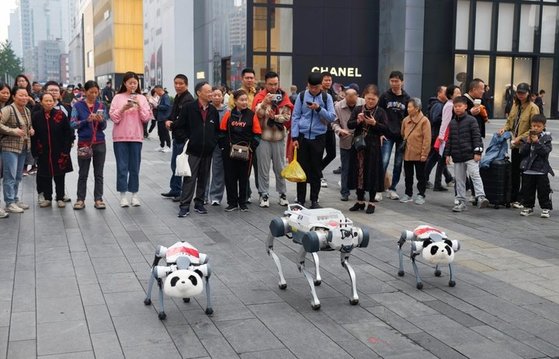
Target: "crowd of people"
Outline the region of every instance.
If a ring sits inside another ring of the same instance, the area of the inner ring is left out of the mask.
[[[472,79],[464,93],[456,85],[440,86],[424,110],[420,98],[412,97],[404,90],[404,76],[399,70],[389,74],[389,89],[382,94],[374,83],[368,85],[361,91],[355,83],[334,91],[332,74],[313,72],[308,75],[306,88],[300,92],[292,86],[289,93],[280,88],[279,74],[272,71],[265,73],[261,88],[257,90],[255,70],[247,68],[242,71],[242,87],[229,93],[204,81],[194,85],[194,96],[188,90],[188,77],[179,73],[174,79],[175,96],[173,100],[161,84],[142,94],[138,76],[132,72],[126,73],[118,91],[113,91],[109,81],[102,90],[94,80],[64,92],[58,83],[50,81],[41,87],[20,74],[12,87],[0,83],[0,142],[5,210],[0,208],[0,217],[7,217],[9,213],[21,213],[30,207],[19,199],[19,185],[29,166],[35,172],[39,207],[65,207],[70,198],[65,192],[65,174],[73,170],[71,150],[76,147],[78,171],[77,196],[72,208],[79,210],[85,208],[89,169],[93,162],[94,188],[94,208],[103,209],[104,166],[106,156],[105,131],[109,120],[113,122],[112,137],[121,207],[140,206],[139,178],[143,141],[156,126],[160,143],[158,151],[171,152],[169,189],[161,195],[179,204],[178,217],[190,215],[190,208],[200,214],[209,213],[204,205],[220,206],[226,192],[227,204],[225,211],[247,211],[252,198],[251,171],[261,208],[271,207],[270,170],[274,173],[278,204],[285,207],[289,204],[286,182],[280,173],[295,154],[306,175],[306,181],[297,183],[295,201],[304,206],[309,199],[311,209],[319,208],[320,189],[327,186],[323,172],[336,156],[338,145],[341,165],[335,172],[340,174],[340,200],[346,202],[355,189],[356,201],[348,210],[374,214],[376,204],[384,198],[423,206],[426,200],[426,190],[447,191],[454,185],[454,213],[467,209],[467,189],[471,191],[470,201],[481,209],[489,205],[478,165],[484,152],[483,140],[489,112],[483,102],[486,85],[481,79]],[[542,217],[549,217],[552,206],[548,174],[553,174],[548,158],[551,147],[551,134],[545,130],[546,119],[532,100],[529,84],[522,83],[517,86],[506,124],[495,136],[511,133],[511,160],[512,206],[520,209],[523,216],[532,214],[537,191]],[[191,176],[182,177],[175,175],[177,155],[187,153]],[[396,192],[403,166],[405,189],[401,196]],[[434,182],[429,181],[431,172],[436,167]],[[454,163],[454,177],[449,170],[450,163]],[[393,155],[393,167],[390,173],[388,166]],[[414,196],[414,176],[417,190]]]

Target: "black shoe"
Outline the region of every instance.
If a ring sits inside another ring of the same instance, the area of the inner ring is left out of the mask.
[[[358,203],[358,202],[356,203],[348,210],[353,212],[355,211],[364,210],[365,208],[365,203]]]
[[[375,211],[375,206],[371,204],[370,203],[367,207],[366,212],[368,214],[373,214]]]
[[[236,210],[238,209],[238,205],[228,205],[224,210],[227,212],[231,212]]]
[[[336,169],[332,171],[334,172],[332,173],[337,174],[341,174],[341,166]]]
[[[165,193],[161,193],[161,195],[162,197],[167,199],[171,199],[175,197],[177,197],[177,195],[173,193],[169,192]]]
[[[187,207],[180,207],[179,210],[178,217],[180,218],[188,216],[190,214],[190,210],[188,205]]]
[[[433,187],[433,191],[442,191],[440,192],[448,191],[448,189],[447,188],[442,186],[443,185],[438,184]]]
[[[242,204],[238,207],[240,207],[240,211],[243,212],[244,212],[248,211],[248,208],[246,204]]]
[[[302,202],[297,200],[296,202],[295,200],[295,204],[297,204],[303,207],[305,207],[305,203],[304,201]]]
[[[342,201],[348,201],[348,196],[346,195],[344,196],[343,196],[339,199]]]
[[[206,208],[205,208],[203,204],[195,204],[194,209],[197,213],[202,214],[207,214],[208,212]]]
[[[313,201],[311,204],[310,210],[311,209],[317,209],[322,208],[317,201]]]
[[[175,196],[177,197],[173,197],[172,200],[174,202],[180,202],[181,198],[180,196]]]

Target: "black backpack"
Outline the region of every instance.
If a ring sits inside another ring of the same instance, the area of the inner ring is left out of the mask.
[[[328,110],[328,106],[327,97],[328,94],[324,91],[322,91],[321,94],[322,94],[322,98],[323,102],[325,105],[325,109]],[[299,93],[299,97],[301,104],[303,104],[304,96],[304,95],[306,91],[302,91]]]

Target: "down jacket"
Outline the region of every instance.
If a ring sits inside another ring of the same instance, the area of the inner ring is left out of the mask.
[[[461,117],[455,116],[451,121],[449,125],[450,128],[448,141],[445,145],[444,154],[446,156],[451,156],[454,163],[466,162],[473,159],[475,154],[483,154],[483,144],[478,125],[476,119],[470,115],[465,115]]]
[[[554,176],[554,172],[549,162],[549,154],[552,150],[552,138],[550,132],[542,132],[537,143],[530,143],[524,142],[520,149],[520,154],[523,158],[520,167],[523,171],[531,170],[537,172],[545,174],[550,174]]]

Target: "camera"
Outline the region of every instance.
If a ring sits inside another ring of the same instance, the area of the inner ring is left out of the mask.
[[[276,103],[274,104],[279,104],[282,100],[283,99],[283,95],[281,94],[272,94],[272,102]]]

